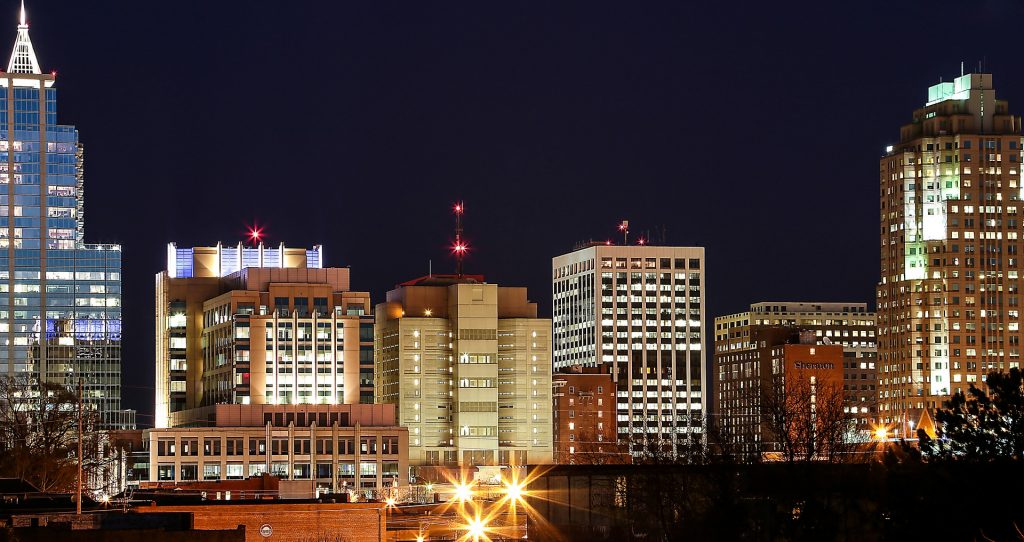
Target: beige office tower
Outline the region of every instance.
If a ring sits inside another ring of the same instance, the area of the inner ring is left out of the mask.
[[[898,435],[912,434],[923,410],[939,407],[956,392],[981,383],[990,371],[1005,371],[1020,364],[1020,263],[1022,206],[1021,167],[1021,117],[1010,114],[1007,102],[996,99],[991,75],[974,73],[929,88],[926,106],[914,111],[911,123],[901,127],[899,143],[889,146],[880,161],[880,233],[881,277],[877,288],[881,416]]]
[[[866,303],[777,301],[753,303],[748,311],[715,318],[715,349],[714,370],[716,385],[715,407],[716,415],[723,411],[722,390],[720,384],[726,380],[726,373],[742,357],[729,355],[741,352],[755,352],[764,346],[755,344],[753,337],[758,330],[786,326],[798,331],[811,331],[817,345],[835,344],[843,347],[842,373],[845,404],[843,409],[856,420],[860,438],[870,438],[877,422],[877,354],[875,313],[869,311]]]
[[[704,249],[700,247],[621,246],[593,244],[554,258],[552,262],[554,367],[558,372],[576,366],[591,367],[604,366],[612,373],[616,388],[616,409],[619,444],[632,446],[634,452],[650,444],[663,444],[675,450],[680,441],[702,433],[707,393],[706,359],[703,347],[704,297]]]
[[[322,268],[322,248],[308,249],[256,246],[178,248],[172,243],[168,248],[168,267],[156,276],[156,393],[155,428],[165,428],[207,422],[215,404],[344,404],[373,402],[373,323],[368,292],[350,292],[348,268]]]
[[[481,275],[433,275],[402,283],[387,294],[387,301],[376,306],[375,350],[377,402],[397,404],[399,424],[409,429],[409,462],[414,466],[530,465],[552,462],[552,431],[550,319],[537,318],[537,305],[528,301],[526,289],[485,283]]]

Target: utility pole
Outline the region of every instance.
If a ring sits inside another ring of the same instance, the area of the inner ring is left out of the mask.
[[[82,407],[83,389],[83,384],[82,377],[79,377],[78,390],[78,446],[77,479],[76,502],[76,515],[82,515],[82,479],[83,469],[82,465],[83,457],[83,411]]]

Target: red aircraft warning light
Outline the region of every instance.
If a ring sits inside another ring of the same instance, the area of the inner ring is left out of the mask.
[[[464,212],[464,203],[460,201],[454,204],[453,209],[456,221],[455,234],[455,241],[452,247],[452,251],[456,258],[457,270],[457,276],[461,277],[463,274],[463,259],[468,250],[468,244],[462,238],[462,216]]]
[[[250,227],[248,231],[248,239],[252,244],[257,245],[261,243],[263,239],[263,228],[255,225]]]

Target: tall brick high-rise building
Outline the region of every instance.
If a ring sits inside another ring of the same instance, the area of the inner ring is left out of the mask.
[[[880,417],[899,435],[911,433],[923,410],[938,407],[955,392],[984,381],[985,374],[1020,365],[1020,212],[1024,211],[1020,180],[1021,144],[1021,117],[1010,114],[1008,103],[997,99],[990,74],[973,73],[929,87],[927,104],[913,113],[912,122],[901,127],[899,142],[888,147],[880,162],[880,239],[881,273],[877,291]]]

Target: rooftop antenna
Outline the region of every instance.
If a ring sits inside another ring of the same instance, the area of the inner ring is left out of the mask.
[[[618,227],[618,228],[623,234],[623,245],[628,245],[629,224],[629,220],[622,220]]]
[[[455,231],[455,242],[452,248],[453,253],[456,259],[456,271],[458,278],[462,278],[463,274],[463,260],[468,248],[466,244],[462,239],[462,216],[464,212],[464,204],[461,200],[454,204],[453,211],[455,215],[456,222]]]
[[[965,75],[964,74],[964,63],[965,62],[961,61],[961,76]]]

